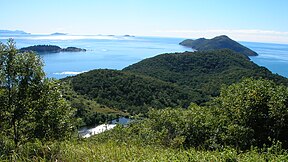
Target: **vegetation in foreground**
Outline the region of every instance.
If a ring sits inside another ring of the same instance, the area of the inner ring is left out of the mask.
[[[168,161],[194,162],[209,161],[230,161],[234,162],[241,161],[257,161],[261,162],[272,161],[288,161],[288,153],[284,151],[279,151],[279,145],[274,145],[264,149],[252,148],[248,151],[238,151],[232,148],[226,148],[219,150],[215,150],[211,151],[200,149],[191,148],[187,149],[179,148],[178,149],[151,145],[144,146],[140,144],[125,143],[121,143],[113,141],[103,142],[99,142],[99,140],[89,139],[89,140],[70,142],[57,142],[50,144],[43,144],[39,143],[27,144],[11,154],[9,157],[0,157],[0,161],[67,161],[71,162],[75,161],[121,161],[125,162],[132,161],[153,161],[157,162]]]
[[[16,50],[14,40],[9,40],[7,44],[8,45],[0,44],[0,94],[0,115],[1,119],[0,126],[1,130],[0,135],[0,147],[5,148],[6,147],[5,142],[11,143],[13,140],[13,147],[17,147],[23,143],[37,139],[43,141],[62,140],[70,137],[75,129],[74,124],[74,110],[64,99],[61,94],[60,88],[56,80],[46,78],[42,68],[43,64],[41,59],[36,54],[29,52],[20,53]]]
[[[288,157],[286,136],[287,132],[287,127],[288,111],[287,107],[288,95],[288,88],[282,85],[278,85],[270,81],[262,80],[245,79],[242,82],[223,88],[220,96],[211,101],[205,106],[199,106],[195,104],[191,104],[187,109],[180,108],[176,109],[169,108],[159,110],[151,109],[148,114],[147,118],[140,120],[136,120],[127,127],[121,126],[88,139],[73,139],[68,141],[40,142],[42,141],[30,142],[22,145],[12,152],[7,156],[3,156],[1,160],[38,161],[53,161],[57,160],[62,161],[287,161]]]

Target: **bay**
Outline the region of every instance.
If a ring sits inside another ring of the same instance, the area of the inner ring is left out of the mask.
[[[144,37],[120,36],[105,36],[101,35],[93,36],[86,35],[82,36],[67,35],[61,36],[37,35],[29,35],[31,36],[14,37],[18,49],[19,48],[36,45],[56,45],[65,48],[71,46],[88,49],[86,52],[72,52],[50,53],[41,54],[45,64],[44,69],[46,73],[47,77],[51,77],[59,79],[68,76],[79,74],[79,73],[95,69],[115,69],[120,70],[132,64],[140,61],[146,58],[152,57],[164,53],[177,52],[192,51],[191,49],[178,45],[185,38]],[[259,56],[250,57],[252,61],[259,65],[267,68],[273,72],[283,76],[288,77],[288,44],[282,44],[260,43],[250,42],[239,42],[257,52]],[[0,37],[0,41],[5,43],[8,37]]]

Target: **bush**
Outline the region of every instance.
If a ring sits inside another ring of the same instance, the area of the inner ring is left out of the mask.
[[[265,143],[269,147],[273,141],[279,141],[283,143],[283,147],[287,148],[287,141],[286,137],[288,128],[288,111],[287,107],[288,99],[288,88],[284,86],[276,84],[270,81],[262,80],[245,79],[241,82],[222,89],[220,96],[216,98],[204,107],[191,104],[189,108],[185,109],[180,108],[176,109],[170,108],[158,110],[151,109],[148,113],[148,118],[133,124],[125,129],[128,137],[132,136],[147,144],[155,143],[163,146],[174,147],[199,147],[207,149],[221,149],[224,147],[231,147],[239,149],[248,149],[252,146],[262,147]]]
[[[212,102],[215,112],[219,116],[215,116],[218,122],[217,127],[213,130],[222,130],[219,134],[220,143],[237,147],[244,149],[248,149],[252,145],[261,147],[264,144],[271,144],[270,138],[281,141],[286,149],[288,146],[287,133],[288,135],[288,88],[281,85],[277,85],[271,81],[260,79],[261,80],[246,79],[239,83],[231,85],[232,86],[222,88],[220,96],[213,100]]]

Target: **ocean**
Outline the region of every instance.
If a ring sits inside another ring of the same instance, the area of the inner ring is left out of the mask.
[[[260,66],[263,66],[267,68],[274,73],[281,75],[287,78],[288,78],[288,44],[279,44],[265,43],[239,42],[242,44],[255,51],[259,54],[259,56],[249,57],[252,61]]]
[[[65,48],[71,46],[87,49],[87,52],[72,52],[50,53],[40,54],[44,62],[44,70],[47,77],[60,79],[69,76],[78,74],[87,71],[95,69],[115,69],[120,70],[130,65],[138,62],[144,59],[158,55],[158,54],[176,52],[193,51],[189,48],[178,45],[185,38],[173,38],[151,37],[116,36],[105,36],[101,35],[93,36],[79,36],[63,35],[59,36],[35,35],[30,35],[26,36],[18,36],[14,37],[17,48],[20,48],[35,45],[56,45]],[[257,52],[259,56],[250,57],[252,61],[259,65],[267,68],[274,73],[287,77],[288,77],[288,44],[278,44],[246,42],[239,42]],[[7,37],[0,37],[1,43],[6,43]]]

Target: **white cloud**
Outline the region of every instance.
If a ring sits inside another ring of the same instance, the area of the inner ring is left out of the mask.
[[[271,30],[256,30],[258,29],[248,30],[243,29],[235,30],[220,30],[216,29],[214,30],[175,30],[159,31],[155,32],[158,33],[162,35],[167,34],[165,35],[170,35],[179,37],[192,38],[198,38],[203,37],[208,38],[212,38],[219,35],[226,35],[238,41],[246,41],[261,42],[282,43],[288,43],[288,32],[275,31]]]
[[[109,40],[113,40],[126,39],[124,38],[118,38],[114,36],[108,36],[92,35],[85,35],[87,36],[79,35],[69,35],[53,36],[49,35],[47,36],[37,36],[27,37],[28,39],[39,40],[72,40],[89,39],[100,39]]]

